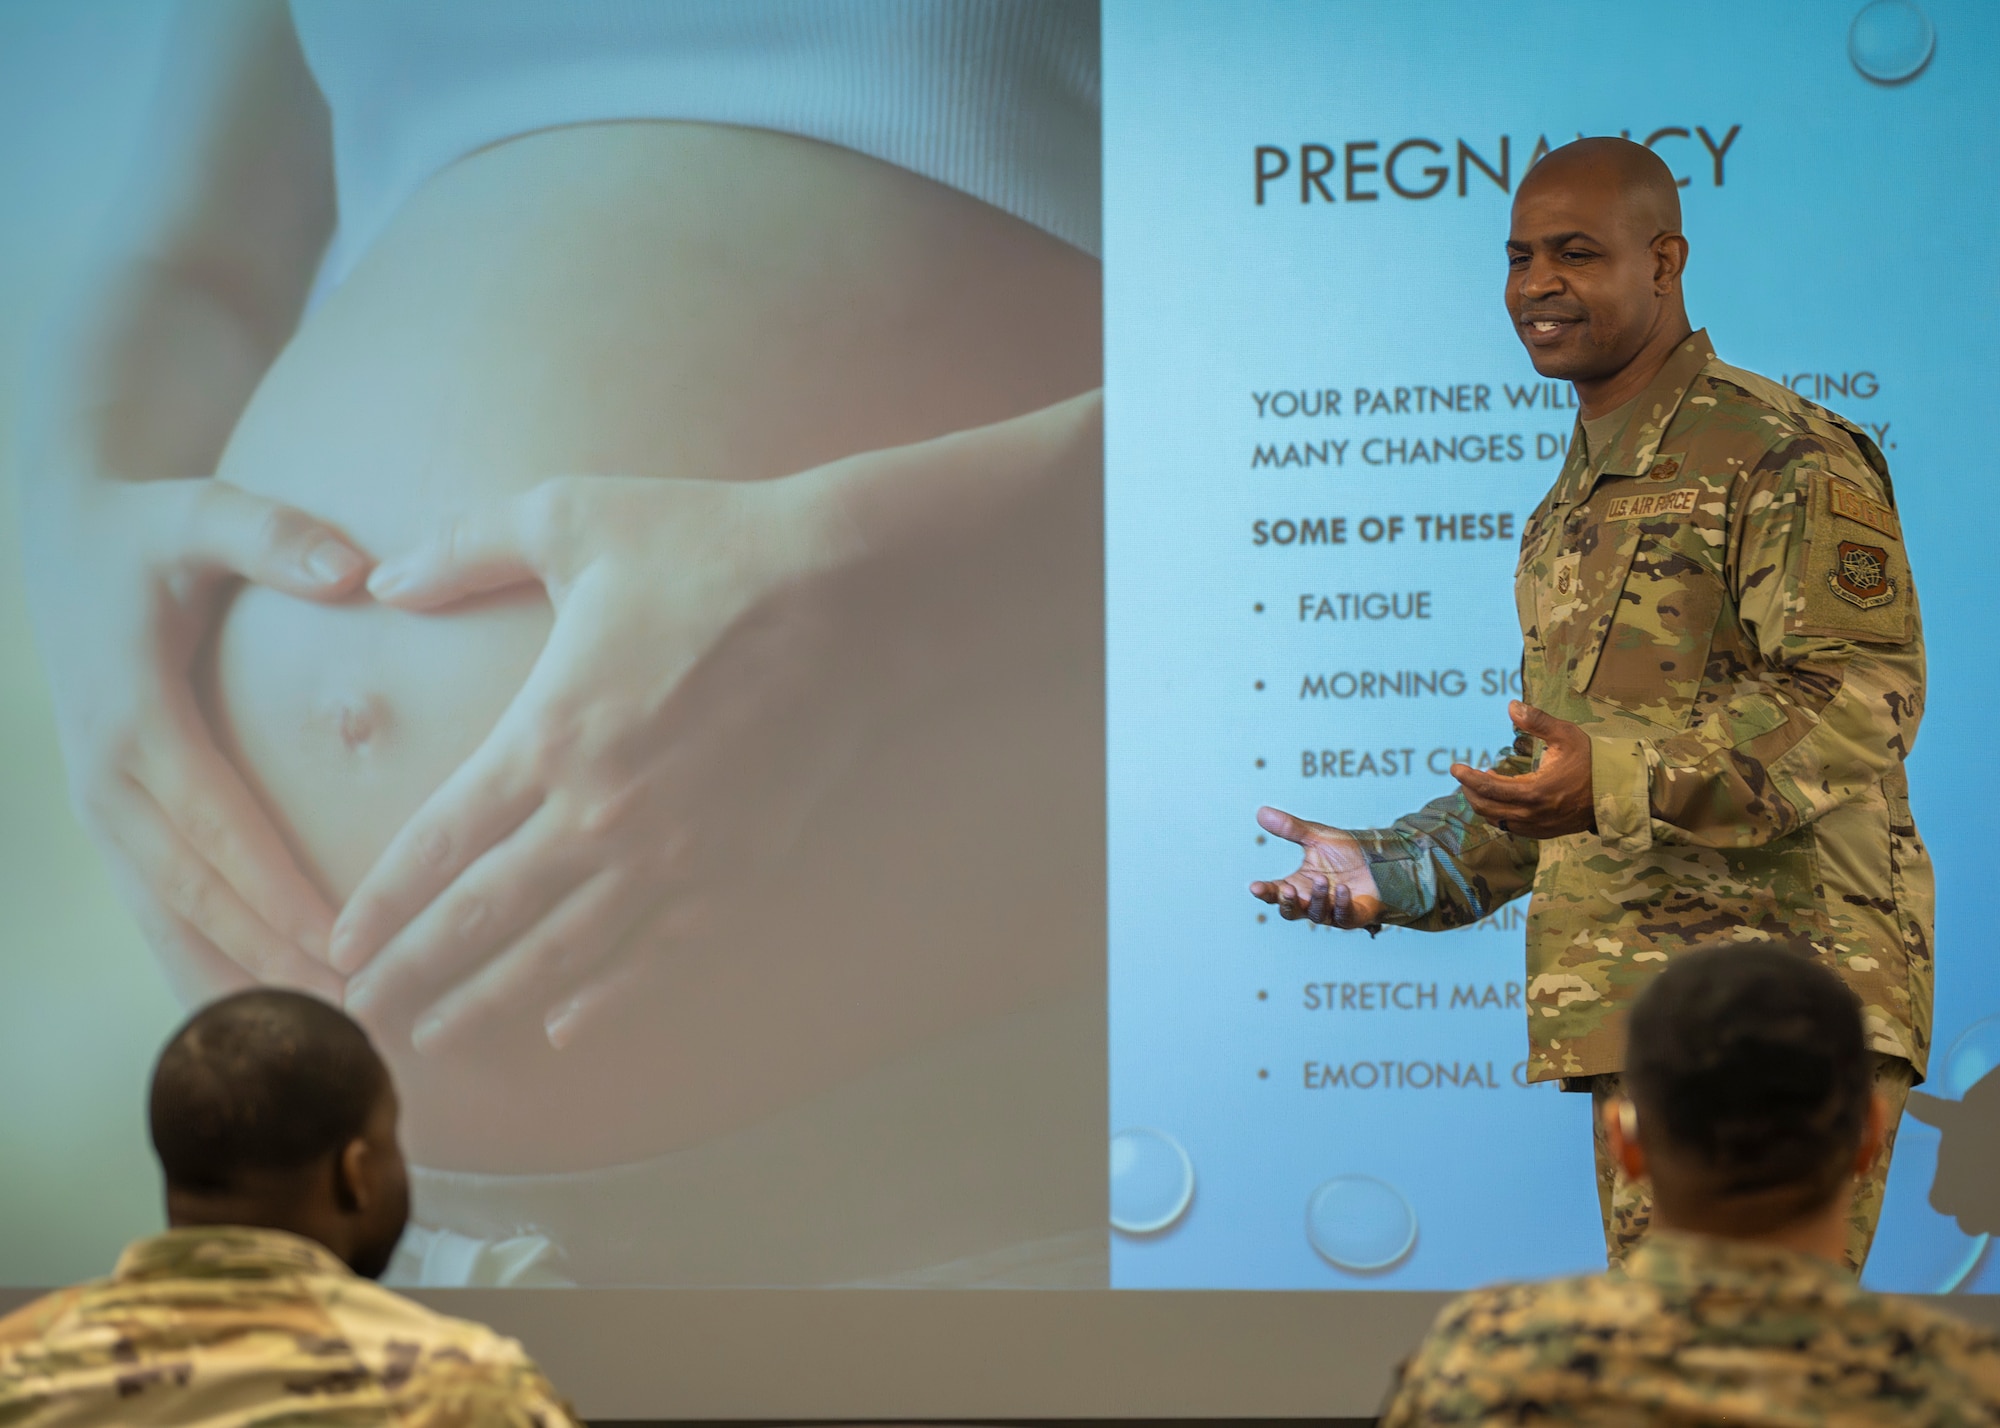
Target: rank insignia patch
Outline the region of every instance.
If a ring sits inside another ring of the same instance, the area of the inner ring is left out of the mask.
[[[1897,593],[1896,583],[1888,574],[1887,552],[1882,548],[1842,540],[1837,547],[1834,570],[1827,576],[1829,585],[1835,594],[1852,605],[1865,609],[1877,608],[1893,601]]]
[[[1841,480],[1829,483],[1829,505],[1834,514],[1881,532],[1897,539],[1901,538],[1900,524],[1893,508],[1869,498]]]
[[[1560,603],[1556,609],[1544,610],[1544,619],[1566,618],[1568,613],[1574,613],[1570,605],[1580,597],[1582,588],[1581,571],[1581,556],[1579,552],[1572,551],[1557,556],[1549,570],[1548,587]]]
[[[1664,482],[1672,479],[1680,473],[1680,463],[1677,458],[1669,457],[1656,460],[1648,473],[1649,479],[1659,482]]]

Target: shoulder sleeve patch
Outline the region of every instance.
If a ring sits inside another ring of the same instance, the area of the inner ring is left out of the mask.
[[[1876,643],[1905,643],[1911,638],[1910,576],[1897,515],[1891,506],[1873,499],[1852,484],[1821,473],[1811,474],[1805,550],[1792,633],[1849,638]]]
[[[1865,495],[1848,482],[1830,477],[1827,482],[1830,508],[1834,515],[1861,525],[1901,541],[1900,525],[1894,509]]]

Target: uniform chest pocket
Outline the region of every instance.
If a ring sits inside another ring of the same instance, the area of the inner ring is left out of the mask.
[[[1525,621],[1531,616],[1539,635],[1540,658],[1546,681],[1556,688],[1582,694],[1590,683],[1637,545],[1637,531],[1627,524],[1598,520],[1585,508],[1563,513],[1544,544],[1525,563],[1516,589]]]
[[[1596,614],[1594,663],[1575,668],[1572,688],[1623,712],[1672,729],[1686,728],[1700,689],[1724,596],[1722,581],[1698,528],[1683,520],[1647,520],[1603,521],[1598,527],[1624,527],[1615,541],[1618,569],[1602,588],[1613,593]]]
[[[1547,575],[1548,556],[1553,538],[1560,529],[1560,521],[1544,510],[1533,516],[1523,535],[1522,552],[1517,565],[1515,587],[1518,621],[1525,642],[1539,647],[1541,609],[1540,588]]]

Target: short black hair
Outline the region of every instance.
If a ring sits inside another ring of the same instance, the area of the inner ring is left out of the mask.
[[[254,989],[223,998],[198,1011],[173,1035],[158,1060],[151,1083],[149,1113],[152,1140],[169,1188],[211,1194],[237,1190],[248,1172],[296,1170],[334,1154],[361,1133],[391,1084],[388,1070],[361,1027],[341,1011],[311,996],[279,989]]]
[[[1873,1080],[1859,1000],[1804,944],[1781,943],[1714,944],[1676,956],[1643,992],[1630,1017],[1625,1077],[1642,1120],[1705,1169],[1718,1195],[1741,1195],[1792,1187],[1811,1208],[1828,1202],[1845,1182],[1867,1123]]]

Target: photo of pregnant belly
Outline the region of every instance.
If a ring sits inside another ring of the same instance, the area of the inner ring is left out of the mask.
[[[723,6],[653,7],[662,72],[608,81],[588,107],[492,103],[507,84],[536,91],[536,56],[590,48],[589,7],[416,5],[409,27],[305,1],[211,9],[181,41],[179,64],[204,55],[209,113],[184,111],[186,192],[148,212],[200,261],[145,263],[81,325],[78,428],[97,490],[169,499],[301,552],[289,576],[193,549],[159,553],[180,523],[130,516],[131,543],[91,533],[117,499],[49,501],[48,543],[172,564],[143,620],[85,601],[141,630],[158,712],[116,724],[114,639],[41,629],[80,803],[184,1002],[260,981],[303,985],[364,1023],[394,1069],[417,1199],[392,1278],[421,1284],[1103,1284],[1101,373],[1094,9],[838,4],[768,49],[769,119],[742,110],[742,84],[675,86],[735,21]],[[504,75],[436,76],[436,105],[383,100],[464,35],[512,28]],[[998,76],[985,104],[922,108],[940,73]],[[1039,175],[1052,134],[1089,151]],[[857,121],[838,89],[887,97]]]

